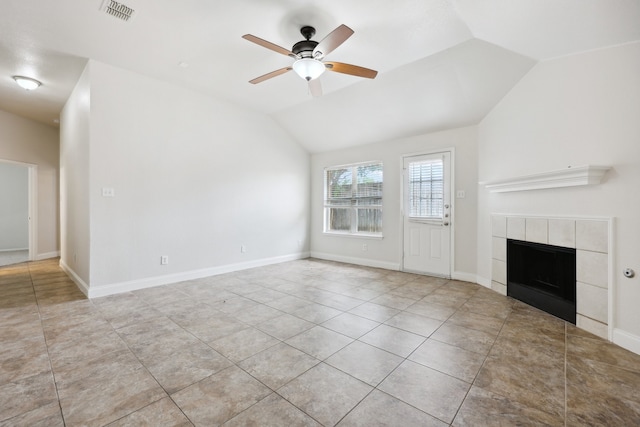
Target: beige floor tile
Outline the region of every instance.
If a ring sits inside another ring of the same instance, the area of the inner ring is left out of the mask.
[[[354,407],[372,390],[370,386],[328,365],[321,363],[290,382],[277,391],[280,395],[322,424],[331,426],[335,424]]]
[[[171,396],[174,401],[191,421],[197,426],[213,426],[222,424],[258,402],[271,393],[271,390],[242,370],[234,366],[209,377],[176,393]]]
[[[456,309],[454,308],[442,305],[429,303],[424,301],[419,301],[408,307],[405,311],[434,319],[443,321],[447,320],[450,316],[456,312]]]
[[[512,400],[504,396],[492,393],[484,389],[473,386],[468,394],[456,416],[452,425],[456,427],[472,427],[485,425],[489,422],[496,426],[548,426],[561,427],[565,425],[563,416],[559,415],[555,416]]]
[[[193,425],[184,414],[169,397],[165,397],[118,420],[108,425],[108,427],[158,426],[169,427],[188,427]]]
[[[467,382],[472,383],[480,369],[485,359],[485,355],[469,351],[444,343],[431,339],[424,343],[409,356],[409,360],[431,368]]]
[[[376,298],[370,301],[372,303],[381,305],[399,310],[403,310],[415,303],[418,299],[414,299],[392,294],[393,293],[387,293]]]
[[[432,369],[410,361],[406,361],[381,383],[378,389],[391,395],[447,423],[451,423],[467,392],[470,388],[470,384]]]
[[[584,359],[580,356],[569,356],[567,362],[567,425],[604,425],[609,426],[640,425],[640,372],[627,370],[623,368],[592,360]]]
[[[280,343],[261,352],[237,364],[243,369],[273,390],[277,389],[296,377],[319,363],[319,360],[285,343]]]
[[[402,357],[406,357],[425,341],[425,337],[405,331],[386,325],[381,325],[360,338],[359,341],[369,344],[395,354]]]
[[[225,427],[280,427],[289,426],[312,427],[320,427],[320,424],[275,393],[268,396],[248,409],[241,413],[224,424]]]
[[[353,314],[348,313],[344,313],[333,318],[323,323],[322,326],[337,332],[355,339],[358,338],[379,326],[378,322],[363,318]]]
[[[211,347],[230,360],[235,363],[239,362],[279,343],[279,340],[254,328],[247,328],[209,343]]]
[[[325,360],[326,363],[372,386],[376,386],[403,361],[403,358],[365,343],[355,341]]]
[[[431,336],[432,339],[459,347],[466,350],[487,355],[496,339],[496,334],[489,333],[452,324],[447,321],[435,332]]]
[[[20,379],[0,385],[0,423],[7,420],[50,404],[57,403],[57,396],[53,377],[50,371],[40,374]]]
[[[287,314],[285,314],[256,325],[257,328],[266,333],[280,340],[285,340],[298,334],[315,326],[315,324],[301,319],[297,317]]]
[[[385,393],[375,390],[354,409],[338,423],[338,427],[359,427],[382,426],[423,427],[445,427],[449,425]]]
[[[397,314],[401,312],[400,310],[371,302],[367,302],[351,310],[350,309],[350,313],[357,315],[364,318],[378,322],[384,322]]]
[[[353,341],[353,339],[346,336],[330,330],[321,326],[316,326],[308,330],[287,340],[286,343],[320,360],[323,360]]]
[[[65,426],[61,411],[59,404],[57,401],[45,405],[0,422],[0,427],[14,427],[18,426],[41,427],[63,427]]]
[[[283,312],[263,304],[259,304],[259,305],[234,313],[234,317],[242,322],[252,325],[256,325],[265,321],[282,315]]]
[[[402,312],[385,322],[386,325],[392,326],[402,330],[423,336],[428,337],[442,325],[442,321],[407,312]]]
[[[343,313],[343,311],[320,304],[312,303],[296,310],[290,313],[295,316],[314,323],[319,324],[339,315]]]
[[[72,425],[103,425],[116,420],[165,396],[165,392],[130,351],[126,350],[107,354],[101,357],[84,362],[81,366],[68,365],[55,371],[56,381],[60,403],[66,423]]]

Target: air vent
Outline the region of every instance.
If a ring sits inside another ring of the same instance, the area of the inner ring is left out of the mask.
[[[104,3],[103,10],[108,14],[122,20],[127,21],[133,16],[134,10],[131,8],[121,3],[117,2],[113,0],[106,0]]]

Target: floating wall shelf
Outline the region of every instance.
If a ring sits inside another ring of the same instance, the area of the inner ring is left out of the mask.
[[[505,192],[522,191],[565,187],[589,185],[595,185],[600,183],[604,174],[612,167],[606,166],[601,166],[587,165],[585,166],[569,167],[565,169],[548,172],[509,178],[509,179],[497,180],[479,183],[492,192]]]

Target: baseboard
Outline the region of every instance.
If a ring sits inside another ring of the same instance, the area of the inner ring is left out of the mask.
[[[85,296],[89,297],[89,286],[78,276],[76,272],[60,259],[59,265],[61,268],[72,280],[85,295]]]
[[[620,329],[615,328],[613,331],[613,342],[618,345],[624,348],[637,354],[640,354],[640,337],[629,333]]]
[[[491,279],[488,279],[480,276],[476,276],[476,278],[475,283],[476,283],[487,288],[491,289]]]
[[[0,253],[3,252],[11,252],[24,251],[29,249],[28,247],[26,248],[16,248],[4,249],[0,249]]]
[[[299,253],[250,261],[246,262],[225,265],[202,269],[146,278],[130,281],[90,287],[87,287],[89,293],[86,293],[89,298],[94,298],[142,289],[206,277],[218,275],[247,269],[307,258],[310,256],[308,251]]]
[[[397,271],[401,270],[400,269],[400,265],[396,263],[393,263],[362,258],[350,257],[326,253],[317,252],[311,251],[311,257],[326,260],[371,267]]]
[[[452,277],[453,280],[464,281],[473,283],[477,283],[477,275],[471,273],[461,272],[453,272]]]
[[[54,251],[52,252],[37,254],[35,257],[35,261],[45,260],[46,259],[55,258],[60,256],[60,251]]]

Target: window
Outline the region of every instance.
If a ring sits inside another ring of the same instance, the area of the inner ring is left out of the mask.
[[[383,169],[382,162],[325,168],[324,232],[359,235],[365,235],[382,236],[382,203]]]
[[[409,184],[409,217],[416,219],[443,219],[444,188],[443,159],[428,160],[415,162],[410,163],[408,172]]]

